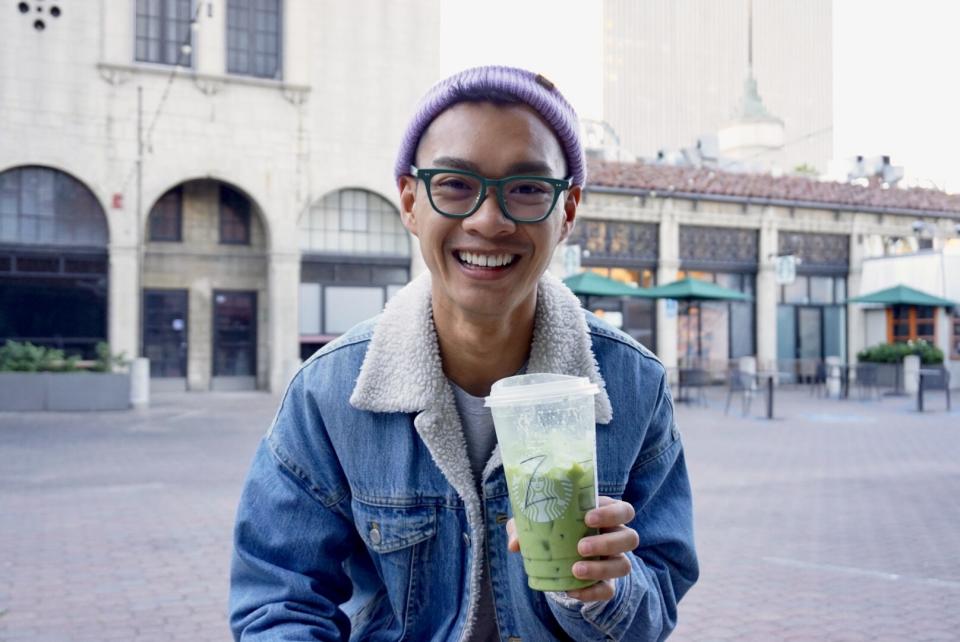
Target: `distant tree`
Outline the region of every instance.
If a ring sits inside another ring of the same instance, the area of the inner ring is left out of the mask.
[[[819,174],[818,170],[813,166],[805,162],[794,167],[793,173],[797,175],[810,177],[815,179]]]

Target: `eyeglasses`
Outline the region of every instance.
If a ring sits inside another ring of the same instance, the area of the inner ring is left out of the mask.
[[[424,182],[429,200],[435,211],[444,216],[452,218],[467,218],[478,210],[488,195],[489,188],[494,187],[501,210],[508,219],[518,223],[534,223],[546,219],[552,211],[562,191],[569,189],[571,180],[522,175],[505,177],[500,179],[490,179],[470,171],[451,169],[421,169],[411,165],[411,174]]]

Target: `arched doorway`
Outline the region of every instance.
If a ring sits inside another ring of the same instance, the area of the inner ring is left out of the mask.
[[[305,359],[318,348],[344,332],[356,323],[377,314],[392,295],[410,280],[410,241],[408,232],[402,225],[397,208],[380,195],[366,190],[349,188],[331,192],[316,202],[302,218],[299,225],[302,253],[299,316],[301,358]]]
[[[93,359],[95,344],[107,340],[108,230],[104,211],[94,195],[82,182],[61,171],[43,166],[21,166],[0,173],[0,343],[9,339],[62,349],[68,354]]]
[[[205,179],[183,182],[166,191],[153,205],[148,216],[143,268],[143,306],[142,351],[150,360],[154,389],[228,390],[266,388],[267,384],[267,232],[262,212],[256,203],[240,189],[219,180]]]

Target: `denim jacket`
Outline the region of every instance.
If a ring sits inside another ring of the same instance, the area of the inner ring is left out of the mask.
[[[586,376],[602,388],[596,399],[599,494],[632,502],[637,515],[629,525],[638,532],[640,545],[629,555],[633,573],[616,581],[615,596],[607,602],[584,602],[529,590],[520,555],[508,552],[505,524],[512,514],[498,447],[486,466],[479,492],[472,474],[453,394],[443,372],[432,316],[429,275],[422,276],[395,295],[380,317],[357,326],[308,360],[288,387],[274,422],[255,455],[238,508],[231,575],[230,624],[237,640],[373,640],[456,641],[468,639],[474,626],[484,558],[491,576],[498,629],[502,640],[664,640],[676,625],[677,603],[699,576],[693,540],[691,495],[680,438],[663,366],[651,353],[630,338],[582,310],[577,299],[549,273],[541,279],[527,372],[550,372]]]

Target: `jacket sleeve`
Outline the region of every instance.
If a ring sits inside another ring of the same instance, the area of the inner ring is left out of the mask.
[[[250,642],[315,640],[331,641],[349,639],[350,619],[337,607],[350,598],[351,583],[343,570],[342,562],[349,555],[355,530],[339,504],[347,494],[338,492],[322,481],[309,478],[303,468],[291,458],[291,453],[332,453],[318,415],[303,390],[302,377],[298,376],[289,388],[271,429],[258,448],[241,496],[235,525],[230,588],[230,625],[235,639]]]
[[[681,441],[674,422],[673,404],[665,378],[663,374],[643,446],[631,470],[623,498],[635,506],[636,518],[629,524],[639,535],[639,546],[629,556],[633,571],[627,576],[617,579],[614,598],[605,602],[586,602],[563,597],[552,597],[546,601],[558,622],[574,640],[606,640],[653,641],[665,639],[677,625],[677,602],[697,580],[699,572],[693,537],[692,501]]]

